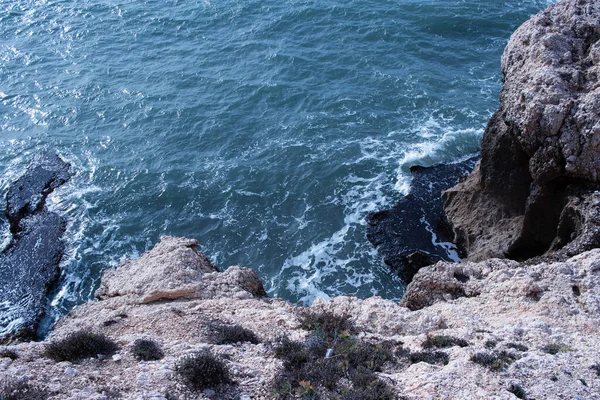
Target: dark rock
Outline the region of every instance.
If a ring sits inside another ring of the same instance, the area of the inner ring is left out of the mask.
[[[6,216],[10,224],[11,232],[16,233],[19,229],[19,222],[26,216],[43,210],[47,196],[56,188],[68,181],[72,175],[69,170],[70,165],[66,163],[56,155],[47,152],[43,152],[35,155],[27,170],[27,173],[22,176],[10,186],[7,195],[7,201]]]
[[[442,191],[457,183],[460,177],[472,170],[477,158],[471,158],[463,162],[452,164],[443,164],[432,167],[425,167],[415,166],[411,168],[413,180],[410,194],[397,202],[392,209],[381,211],[367,215],[367,239],[376,246],[384,258],[384,262],[398,273],[405,283],[409,283],[416,272],[421,268],[441,260],[452,261],[457,261],[459,257],[454,246],[448,240],[447,232],[450,231],[445,220],[440,196]]]
[[[45,153],[35,156],[25,175],[12,184],[8,191],[6,215],[9,219],[13,236],[9,244],[0,254],[0,342],[19,337],[28,339],[35,338],[39,321],[48,302],[48,294],[59,277],[59,265],[64,249],[62,238],[67,222],[57,214],[47,211],[45,207],[46,198],[54,189],[68,180],[70,176],[69,165],[56,156]]]

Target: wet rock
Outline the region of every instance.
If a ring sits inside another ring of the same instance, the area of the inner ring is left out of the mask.
[[[48,152],[44,152],[35,155],[25,174],[10,185],[7,195],[7,199],[6,216],[10,224],[12,233],[15,233],[21,229],[19,225],[22,219],[35,213],[43,210],[47,196],[55,189],[68,181],[72,175],[69,169],[70,165],[66,163],[56,155]]]
[[[456,184],[460,177],[468,173],[474,166],[477,158],[471,158],[463,162],[452,164],[443,164],[431,167],[424,167],[416,166],[411,168],[413,180],[410,194],[397,202],[392,209],[381,211],[367,215],[367,239],[378,248],[379,252],[383,255],[385,264],[389,266],[398,273],[405,283],[409,283],[418,269],[425,266],[441,260],[452,261],[457,261],[459,257],[454,246],[449,241],[448,230],[445,223],[441,199],[441,192]]]
[[[47,295],[59,276],[59,264],[64,251],[62,237],[67,223],[61,216],[46,209],[45,204],[47,197],[54,189],[67,181],[71,175],[69,171],[69,165],[56,156],[48,153],[42,153],[35,156],[25,174],[10,186],[7,196],[6,216],[9,220],[13,236],[9,244],[0,254],[0,342],[17,337],[32,338],[36,336],[37,327],[47,303]]]

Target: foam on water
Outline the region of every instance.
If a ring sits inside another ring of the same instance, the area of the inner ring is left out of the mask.
[[[479,3],[454,0],[385,2],[379,0],[339,2],[254,1],[184,2],[169,3],[152,0],[142,3],[54,2],[25,1],[0,4],[0,193],[5,196],[8,184],[22,174],[33,154],[41,149],[55,150],[73,166],[74,178],[50,197],[48,206],[69,217],[61,278],[46,323],[91,297],[103,270],[148,250],[164,234],[198,238],[204,251],[222,267],[238,264],[254,268],[265,281],[269,294],[307,303],[341,294],[399,299],[403,292],[401,281],[384,266],[379,255],[365,239],[365,215],[391,205],[410,190],[410,166],[449,162],[476,151],[486,122],[496,106],[500,82],[499,56],[511,32],[526,18],[549,3],[545,0],[502,0]],[[8,242],[7,223],[1,223],[0,242]]]

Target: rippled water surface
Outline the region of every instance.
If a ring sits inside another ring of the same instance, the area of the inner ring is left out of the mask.
[[[344,294],[400,299],[404,288],[365,239],[365,214],[390,205],[410,188],[408,166],[448,161],[476,152],[485,123],[496,107],[500,84],[500,55],[513,29],[550,2],[543,0],[498,0],[484,1],[432,0],[296,1],[292,0],[204,1],[19,1],[7,0],[0,3],[0,191],[4,197],[9,183],[22,173],[36,150],[53,149],[73,165],[76,176],[52,197],[50,206],[70,217],[60,288],[52,301],[57,315],[91,296],[102,270],[149,249],[163,234],[198,238],[204,251],[221,267],[238,264],[256,269],[270,294],[298,302]],[[5,220],[0,223],[4,243],[8,236]]]

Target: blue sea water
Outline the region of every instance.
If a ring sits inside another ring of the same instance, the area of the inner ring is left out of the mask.
[[[215,0],[193,1],[165,0],[130,1],[104,0],[5,0],[0,3],[0,195],[5,196],[9,183],[22,174],[35,151],[53,149],[72,165],[77,176],[51,196],[50,207],[69,217],[60,285],[53,298],[53,318],[91,297],[103,270],[150,249],[162,234],[198,238],[202,250],[222,268],[232,265],[250,266],[260,274],[270,295],[303,302],[344,294],[400,299],[404,289],[365,238],[365,215],[389,206],[411,189],[408,167],[454,160],[477,151],[485,123],[497,106],[501,83],[500,56],[512,32],[526,19],[551,3],[547,0],[345,0]],[[6,221],[0,222],[3,243],[9,238]]]

